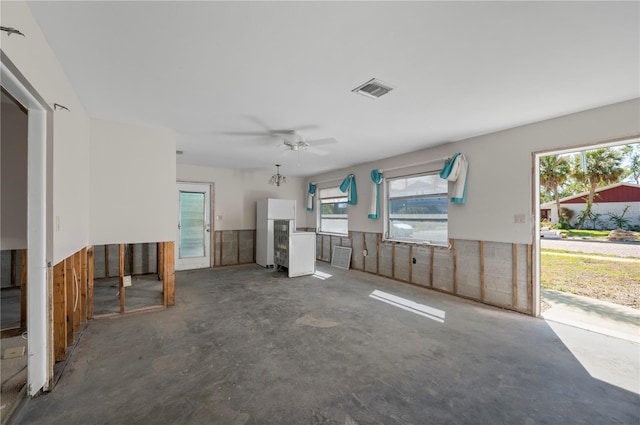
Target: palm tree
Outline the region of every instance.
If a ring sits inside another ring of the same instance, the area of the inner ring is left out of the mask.
[[[626,171],[621,165],[622,161],[622,154],[617,150],[609,148],[602,148],[588,151],[583,155],[576,156],[573,169],[573,175],[578,181],[582,182],[589,187],[589,192],[585,208],[578,223],[579,228],[583,225],[584,221],[591,216],[591,211],[596,189],[599,186],[605,186],[619,181]],[[582,158],[586,159],[586,164],[583,164]]]
[[[551,155],[540,158],[540,184],[546,189],[552,193],[556,204],[558,217],[561,221],[561,210],[559,198],[559,187],[566,183],[567,179],[570,174],[571,170],[569,162],[567,159],[558,155]]]
[[[629,164],[630,162],[628,173],[632,177],[636,184],[640,184],[640,144],[635,144],[626,146],[625,154],[629,155]]]

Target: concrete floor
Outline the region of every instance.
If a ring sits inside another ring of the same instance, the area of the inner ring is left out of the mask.
[[[285,273],[250,265],[177,273],[176,305],[169,310],[90,322],[54,392],[30,400],[14,423],[25,424],[347,424],[637,424],[640,420],[640,398],[637,393],[606,383],[606,375],[630,372],[604,357],[599,365],[605,376],[594,379],[545,321],[502,310],[360,272],[339,270],[320,262],[318,270],[333,276],[322,279],[311,276],[288,279]],[[428,315],[419,315],[369,296],[376,289],[431,307]],[[573,335],[580,330],[569,326],[561,331]]]
[[[0,350],[2,354],[2,360],[0,360],[0,375],[2,383],[0,389],[0,423],[4,424],[15,408],[18,402],[23,399],[26,391],[25,387],[27,380],[27,340],[21,336],[0,339]],[[20,356],[17,355],[10,358],[5,358],[8,349],[16,349],[24,348],[24,354]]]

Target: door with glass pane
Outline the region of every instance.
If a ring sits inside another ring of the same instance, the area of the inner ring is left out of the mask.
[[[178,231],[176,245],[176,270],[184,270],[211,267],[211,253],[210,200],[210,186],[206,184],[186,183],[178,183]]]

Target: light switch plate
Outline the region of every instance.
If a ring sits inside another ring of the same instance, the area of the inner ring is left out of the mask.
[[[132,281],[131,276],[124,276],[123,281],[123,285],[124,287],[128,287],[132,285]]]

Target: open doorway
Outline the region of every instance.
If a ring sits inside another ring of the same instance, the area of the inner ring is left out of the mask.
[[[3,400],[0,418],[4,422],[11,407],[20,399],[26,388],[27,382],[27,302],[26,295],[27,283],[26,272],[27,250],[27,202],[28,110],[2,87],[1,94],[0,122],[2,122],[0,140],[1,175],[0,200],[1,209],[0,246],[0,320],[2,356],[0,360],[2,383],[0,390],[0,396]]]
[[[175,248],[175,270],[185,270],[211,267],[211,185],[204,183],[195,183],[177,182],[178,194],[178,221]]]
[[[638,166],[640,155],[640,139],[628,139],[609,143],[568,150],[540,153],[536,155],[536,255],[539,312],[544,318],[639,343],[640,315],[640,282],[637,271],[640,265],[640,173]]]
[[[4,53],[0,51],[0,76],[2,87],[27,113],[27,132],[26,191],[22,192],[27,204],[26,225],[26,334],[26,338],[27,383],[22,393],[31,396],[50,388],[53,372],[49,352],[49,324],[51,281],[48,276],[50,263],[53,253],[53,229],[51,225],[53,216],[52,187],[53,162],[52,147],[52,109],[36,91],[18,69]],[[6,224],[2,222],[2,232],[6,231]]]

